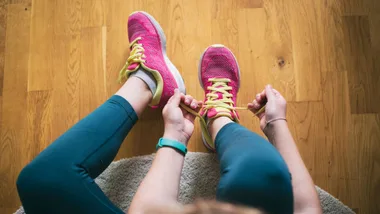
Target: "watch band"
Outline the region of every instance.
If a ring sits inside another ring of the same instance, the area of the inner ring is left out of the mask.
[[[187,152],[187,147],[183,144],[177,141],[164,138],[160,138],[157,145],[156,146],[156,150],[157,150],[163,147],[170,147],[176,150],[185,156]]]

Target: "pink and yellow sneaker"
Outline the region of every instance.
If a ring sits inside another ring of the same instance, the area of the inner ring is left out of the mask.
[[[152,75],[156,83],[156,89],[151,103],[149,104],[153,107],[163,107],[167,102],[170,97],[174,94],[174,89],[179,88],[180,92],[185,93],[185,84],[179,72],[166,55],[166,38],[160,25],[152,16],[145,12],[139,11],[130,14],[128,21],[128,34],[131,48],[130,55],[123,69],[120,71],[119,80],[126,79],[134,72],[141,69]]]
[[[202,55],[199,66],[199,80],[202,87],[205,91],[205,101],[200,113],[205,122],[201,120],[202,136],[204,144],[210,151],[215,151],[215,147],[207,128],[207,123],[216,118],[223,116],[228,117],[237,123],[239,119],[237,112],[235,111],[237,94],[240,84],[240,72],[236,58],[230,50],[222,45],[217,44],[208,47]]]

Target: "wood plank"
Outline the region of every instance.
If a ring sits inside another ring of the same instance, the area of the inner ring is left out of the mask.
[[[23,166],[28,162],[28,151],[24,151],[24,142],[26,141],[27,129],[26,111],[25,108],[27,105],[27,87],[28,65],[29,52],[30,20],[31,15],[30,8],[25,11],[25,5],[21,4],[13,4],[8,6],[6,39],[5,46],[6,48],[5,61],[3,95],[3,102],[1,114],[2,120],[2,125],[0,141],[1,154],[0,159],[1,164],[0,169],[0,207],[4,210],[16,209],[20,204],[16,190],[15,182],[18,174]]]
[[[10,4],[21,4],[28,5],[29,9],[31,6],[32,0],[8,0]]]
[[[359,179],[354,179],[350,188],[359,187],[357,192],[351,192],[358,196],[354,198],[359,202],[359,213],[380,213],[380,206],[377,201],[380,197],[380,151],[379,143],[380,135],[380,116],[377,114],[364,114],[362,115],[352,115],[352,122],[350,128],[349,139],[347,147],[348,148],[349,156],[354,159],[356,159],[349,164],[351,166],[350,173]]]
[[[285,5],[281,2],[267,1],[264,6],[264,9],[250,9],[240,10],[238,17],[239,43],[240,49],[238,53],[238,59],[243,59],[240,63],[241,77],[241,86],[240,95],[246,99],[242,102],[238,102],[238,106],[244,106],[253,99],[256,93],[261,92],[266,84],[271,84],[281,92],[288,101],[292,101],[296,100],[295,82],[295,75],[293,66],[292,40],[290,34],[290,29],[287,20],[287,12],[283,9]]]
[[[292,41],[289,27],[285,2],[281,1],[266,1],[263,9],[243,9],[239,10],[238,19],[238,33],[239,51],[236,56],[241,60],[239,64],[241,73],[241,86],[238,98],[238,106],[245,106],[254,99],[255,94],[261,92],[266,84],[271,84],[283,94],[289,102],[296,100],[295,81],[295,75],[293,67]],[[249,111],[240,111],[241,124],[245,126],[249,129],[263,136],[265,136],[260,129],[258,121]]]
[[[344,58],[344,41],[341,39],[344,35],[344,31],[342,25],[342,7],[339,1],[335,0],[325,0],[322,5],[320,5],[317,12],[320,22],[318,40],[320,40],[320,44],[319,46],[321,54],[320,56],[321,70],[323,72],[327,72],[346,71],[346,64]]]
[[[52,93],[49,91],[34,91],[28,93],[27,102],[27,139],[24,143],[23,154],[27,155],[28,162],[36,157],[39,153],[49,145],[52,141],[51,133],[53,128],[52,123]]]
[[[371,43],[371,47],[373,62],[373,70],[371,79],[372,84],[374,88],[375,94],[374,100],[378,100],[380,95],[380,94],[379,90],[376,90],[376,87],[380,85],[380,13],[376,14],[371,14],[369,17],[370,25]],[[379,6],[380,8],[380,4],[379,2]]]
[[[348,129],[348,125],[350,122],[350,109],[348,92],[347,73],[345,72],[322,72],[323,98],[324,111],[326,119],[325,126],[326,126],[325,133],[330,147],[328,150],[331,159],[331,163],[329,171],[329,176],[343,176],[347,177],[347,169],[345,165],[348,160],[344,157],[333,155],[337,152],[344,148],[344,143],[347,142]],[[343,166],[339,165],[343,163]]]
[[[1,116],[2,104],[3,82],[4,82],[4,73],[5,55],[5,46],[6,36],[6,32],[8,5],[8,0],[0,0],[0,114]],[[0,133],[1,135],[2,121],[2,117],[0,117]]]
[[[345,60],[347,65],[349,88],[351,112],[355,114],[366,113],[380,113],[380,107],[377,103],[373,102],[374,98],[380,98],[380,93],[375,82],[378,78],[373,78],[380,76],[373,70],[373,63],[369,25],[369,21],[367,16],[347,16],[343,18],[343,26],[345,34],[344,40],[345,44]]]
[[[340,5],[342,14],[344,15],[355,16],[359,16],[368,15],[370,12],[373,5],[374,0],[339,0],[338,2]]]
[[[370,20],[371,42],[372,47],[373,65],[373,71],[371,75],[371,80],[373,88],[373,90],[375,93],[373,98],[371,99],[375,100],[379,100],[380,96],[380,92],[377,88],[380,84],[380,14],[372,14],[369,16]],[[379,2],[379,6],[380,8],[380,4]]]
[[[81,63],[79,78],[79,117],[82,118],[86,116],[94,110],[106,100],[106,95],[105,74],[103,68],[102,41],[102,27],[96,27],[92,28],[82,28],[81,33],[80,49],[81,55],[80,59]]]
[[[53,113],[52,125],[54,128],[52,131],[52,139],[56,139],[79,120],[79,80],[81,68],[81,16],[82,0],[70,0],[69,5],[67,1],[58,1],[54,2],[56,8],[60,8],[61,9],[54,14],[55,23],[54,28],[55,33],[53,39],[54,46],[55,46],[53,54],[53,66],[58,69],[54,72],[53,81],[54,84],[52,93]]]
[[[371,45],[373,56],[377,56],[380,51],[380,13],[378,14],[371,14],[369,17],[369,23],[370,37]]]
[[[2,95],[4,76],[4,71],[5,51],[5,44],[6,32],[6,28],[7,22],[6,24],[7,18],[8,0],[0,0],[0,96]],[[0,120],[0,125],[1,123],[1,118]],[[0,108],[1,110],[1,105]]]
[[[264,4],[264,0],[239,0],[241,1],[237,1],[238,7],[239,8],[262,8]]]
[[[323,6],[320,1],[309,1],[295,0],[286,5],[289,8],[291,33],[293,44],[293,52],[294,66],[296,78],[296,101],[321,101],[321,89],[322,51],[320,50],[321,42],[320,38],[321,34],[321,15],[320,11]]]
[[[3,116],[1,115],[2,113],[2,108],[3,110],[2,106],[3,102],[3,98],[4,97],[0,96],[0,116]],[[2,117],[0,117],[0,135],[1,137],[2,129]]]
[[[87,1],[89,0],[84,0],[82,4],[82,8],[81,13],[82,14],[81,25],[83,28],[90,27],[99,27],[104,26],[106,21],[105,18],[105,12],[107,9],[106,7],[107,3],[103,0],[95,0]]]
[[[238,42],[238,23],[237,19],[238,15],[237,6],[238,8],[237,1],[231,0],[215,0],[212,2],[211,15],[212,13],[211,28],[212,44],[222,44],[229,48],[233,53],[238,53],[239,49]]]
[[[120,88],[120,84],[117,82],[118,76],[120,70],[124,65],[129,55],[129,43],[128,39],[127,28],[128,15],[138,8],[137,4],[142,2],[138,1],[128,2],[121,0],[114,1],[104,1],[107,9],[105,21],[106,19],[106,67],[105,65],[106,72],[107,96],[111,96]]]
[[[54,49],[53,37],[54,33],[54,18],[55,10],[51,10],[55,5],[55,1],[46,0],[33,1],[31,24],[30,50],[29,69],[30,71],[28,77],[28,91],[49,90],[53,89],[52,80],[53,76],[53,72],[55,68],[52,62],[51,57],[53,55]]]
[[[315,176],[314,180],[316,184],[330,192],[333,195],[337,197],[350,207],[353,208],[357,207],[354,200],[350,197],[355,194],[352,188],[347,188],[351,179],[350,176],[350,161],[355,160],[355,157],[349,156],[347,152],[347,147],[350,119],[350,109],[348,93],[348,88],[347,73],[338,71],[336,72],[322,72],[322,97],[324,117],[323,124],[324,127],[323,132],[315,132],[315,135],[320,135],[324,136],[325,140],[320,142],[324,148],[324,154],[321,154],[322,160],[320,168],[318,170],[320,174]]]
[[[326,136],[323,134],[316,135],[315,133],[324,133],[326,128],[326,121],[323,103],[319,101],[315,102],[288,102],[288,124],[305,164],[314,180],[323,177],[327,178],[330,159],[329,153],[325,152],[330,149],[329,141],[326,141]]]

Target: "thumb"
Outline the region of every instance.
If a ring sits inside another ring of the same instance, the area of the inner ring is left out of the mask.
[[[274,95],[273,89],[271,85],[267,85],[265,88],[265,92],[268,99],[268,101],[274,99],[275,97],[275,93]]]
[[[178,89],[175,89],[174,91],[174,95],[172,97],[169,102],[169,104],[175,106],[179,106],[181,99],[181,95]]]

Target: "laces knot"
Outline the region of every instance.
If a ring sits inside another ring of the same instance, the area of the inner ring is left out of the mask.
[[[210,78],[207,80],[213,84],[206,89],[210,91],[206,95],[206,100],[204,104],[204,109],[207,110],[214,108],[223,108],[229,110],[235,110],[234,103],[233,99],[232,101],[233,96],[230,92],[233,88],[227,84],[232,81],[231,80],[227,78]]]

